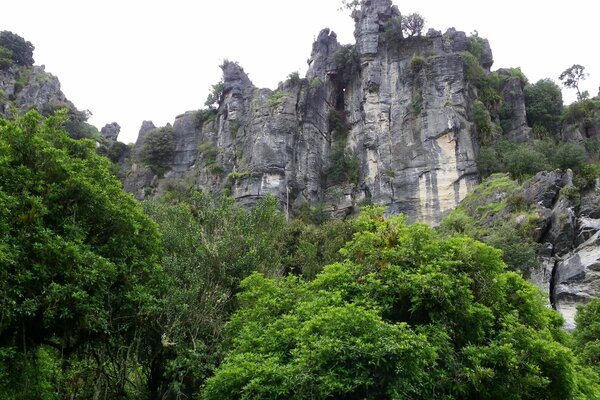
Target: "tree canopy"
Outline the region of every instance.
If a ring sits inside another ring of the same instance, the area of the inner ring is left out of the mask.
[[[40,360],[36,351],[42,345],[60,355],[63,360],[95,343],[102,343],[96,350],[96,359],[100,361],[99,348],[131,336],[156,303],[150,282],[157,277],[158,267],[159,238],[155,226],[131,196],[123,192],[120,182],[110,173],[109,161],[95,153],[95,143],[89,140],[73,140],[62,128],[67,113],[63,112],[46,119],[33,110],[15,121],[0,120],[0,360],[16,368],[21,363],[35,365]],[[0,369],[0,392],[15,393],[16,398],[35,398],[27,389],[28,381],[13,371],[9,380]]]
[[[515,273],[506,271],[498,250],[463,236],[454,236],[445,240],[423,224],[408,225],[403,216],[384,219],[381,209],[371,209],[362,213],[356,222],[358,233],[342,250],[344,261],[330,265],[310,283],[292,277],[277,281],[255,274],[244,280],[239,298],[241,306],[228,325],[231,347],[223,363],[206,385],[203,399],[320,399],[333,398],[356,399],[538,399],[570,399],[579,395],[579,383],[574,356],[566,345],[566,334],[561,331],[562,320],[557,313],[547,308],[539,291]]]
[[[17,65],[26,66],[30,66],[34,64],[33,53],[34,47],[31,43],[20,36],[9,31],[2,31],[0,34],[0,48],[9,49],[10,53],[5,53],[4,57],[9,56]]]
[[[559,79],[563,84],[566,88],[571,88],[576,90],[577,94],[577,100],[581,101],[587,98],[590,94],[586,92],[588,91],[581,92],[579,88],[580,82],[584,80],[589,75],[584,72],[586,68],[578,64],[574,64],[574,65],[570,67],[563,71],[559,77]]]

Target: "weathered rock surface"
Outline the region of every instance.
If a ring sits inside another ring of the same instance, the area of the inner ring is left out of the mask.
[[[38,66],[26,67],[14,66],[6,70],[0,70],[0,115],[6,117],[11,117],[11,105],[20,111],[27,111],[31,109],[36,109],[42,113],[56,108],[65,107],[76,111],[75,106],[68,100],[61,90],[59,79],[52,74],[45,72],[45,66]]]
[[[117,141],[118,136],[121,128],[119,124],[115,122],[111,122],[113,123],[107,124],[102,128],[100,132],[107,141],[112,142]]]
[[[600,220],[596,220],[592,223],[588,222],[587,230],[592,226],[596,230],[595,234],[569,254],[561,259],[556,266],[553,297],[556,309],[562,314],[565,319],[567,329],[571,329],[575,328],[574,321],[578,305],[583,304],[595,298],[600,297],[600,229]]]
[[[460,52],[467,50],[467,35],[452,29],[443,35],[434,31],[425,37],[406,38],[397,43],[385,43],[382,35],[386,22],[401,14],[388,0],[364,1],[362,10],[353,13],[356,23],[356,51],[349,50],[345,60],[337,60],[335,54],[341,48],[334,32],[323,29],[314,43],[306,79],[285,82],[275,91],[256,88],[239,65],[227,61],[223,66],[223,90],[215,118],[195,124],[193,111],[179,116],[174,123],[175,154],[164,180],[185,179],[209,192],[227,190],[242,204],[251,203],[270,192],[280,200],[283,209],[290,212],[304,202],[312,206],[323,204],[333,215],[351,214],[359,202],[367,201],[387,205],[390,213],[405,213],[416,219],[434,224],[457,204],[479,179],[475,161],[478,147],[473,125],[467,117],[473,100],[469,97]],[[330,174],[340,145],[346,161],[355,160],[356,169],[341,181]],[[424,58],[424,64],[416,67],[410,63],[416,55]],[[125,187],[135,188],[136,193],[149,193],[138,188],[139,184],[126,182]],[[141,147],[147,127],[143,127],[135,148]],[[486,63],[492,63],[491,50],[486,46]],[[210,160],[204,159],[208,148],[218,150],[209,152]],[[138,179],[130,173],[128,181]]]

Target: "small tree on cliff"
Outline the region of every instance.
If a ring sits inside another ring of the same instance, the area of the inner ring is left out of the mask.
[[[25,66],[30,66],[34,64],[33,53],[34,47],[31,43],[20,36],[9,31],[2,31],[0,34],[0,47],[7,49],[11,52],[11,57],[15,64]]]
[[[563,71],[559,77],[559,79],[566,88],[576,89],[577,93],[577,100],[580,101],[586,99],[589,95],[588,91],[581,92],[579,88],[580,81],[584,81],[588,74],[584,72],[585,68],[579,64],[575,64],[567,69]]]
[[[421,36],[425,23],[425,19],[420,14],[416,13],[412,13],[402,17],[401,28],[402,26],[402,31],[405,37]]]

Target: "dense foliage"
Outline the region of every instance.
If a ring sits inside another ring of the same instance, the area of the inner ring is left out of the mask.
[[[150,310],[155,304],[155,294],[152,283],[158,268],[159,239],[154,225],[135,201],[122,191],[120,183],[109,173],[109,160],[95,154],[95,146],[92,141],[71,139],[61,126],[66,118],[64,113],[45,119],[34,111],[15,121],[0,120],[0,353],[1,363],[11,367],[0,371],[0,392],[5,394],[3,398],[41,398],[42,387],[29,380],[30,374],[40,381],[52,380],[57,390],[92,393],[91,380],[97,379],[96,389],[122,395],[126,392],[127,381],[111,380],[106,362],[111,359],[125,369],[127,360],[119,360],[118,348],[129,344],[138,333],[140,325],[149,318]],[[80,379],[68,376],[77,362]]]
[[[384,219],[379,209],[363,212],[356,223],[360,230],[343,249],[344,261],[329,266],[310,283],[292,277],[282,280],[272,280],[256,273],[242,282],[241,306],[227,327],[231,340],[231,349],[213,378],[209,378],[203,399],[323,399],[327,398],[454,399],[568,399],[577,396],[579,383],[574,356],[566,345],[566,335],[560,330],[561,318],[546,307],[539,291],[514,273],[506,272],[498,251],[460,235],[444,240],[424,225],[407,225],[403,217]]]
[[[151,168],[156,173],[160,175],[164,174],[168,166],[168,164],[172,159],[175,149],[175,144],[172,127],[169,125],[164,127],[154,129],[147,133],[139,154],[140,160]]]
[[[0,52],[1,56],[0,60],[4,59],[5,60],[9,59],[16,64],[22,66],[30,66],[34,64],[33,53],[34,47],[31,43],[20,36],[9,31],[2,31],[0,34],[0,49],[5,49]]]
[[[542,79],[534,84],[528,85],[524,89],[526,105],[527,119],[528,124],[533,128],[538,137],[547,134],[558,134],[560,128],[561,114],[563,109],[562,94],[560,89],[551,79]]]

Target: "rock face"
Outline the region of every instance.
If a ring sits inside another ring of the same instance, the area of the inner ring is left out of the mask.
[[[37,66],[27,67],[13,66],[6,70],[0,70],[0,115],[4,117],[11,117],[11,105],[20,111],[27,111],[31,109],[36,109],[43,113],[64,107],[74,110],[76,110],[75,106],[65,97],[60,88],[60,83],[58,78],[46,72],[44,66]]]
[[[111,122],[113,123],[107,124],[102,128],[100,132],[107,141],[112,142],[117,141],[118,136],[121,128],[119,124],[115,122]]]
[[[434,224],[461,200],[479,178],[475,162],[478,149],[474,128],[468,117],[472,105],[460,52],[467,50],[467,35],[452,29],[443,34],[432,30],[426,37],[414,37],[393,41],[384,36],[388,21],[401,15],[389,0],[364,1],[362,9],[354,13],[356,46],[340,46],[334,33],[327,29],[321,31],[313,46],[306,78],[286,81],[275,91],[256,88],[239,65],[227,61],[223,66],[223,90],[216,113],[204,119],[201,112],[189,112],[178,117],[174,124],[175,154],[164,179],[155,180],[150,191],[136,181],[138,174],[130,174],[124,186],[133,189],[138,197],[161,191],[161,187],[174,180],[184,180],[207,191],[228,191],[242,204],[251,203],[268,193],[278,197],[284,211],[291,213],[301,204],[322,205],[334,215],[342,216],[353,212],[356,205],[365,201],[386,205],[391,213],[405,213],[416,219]],[[484,48],[484,68],[490,68],[493,59],[488,44]],[[136,144],[138,150],[143,143],[145,125]]]

